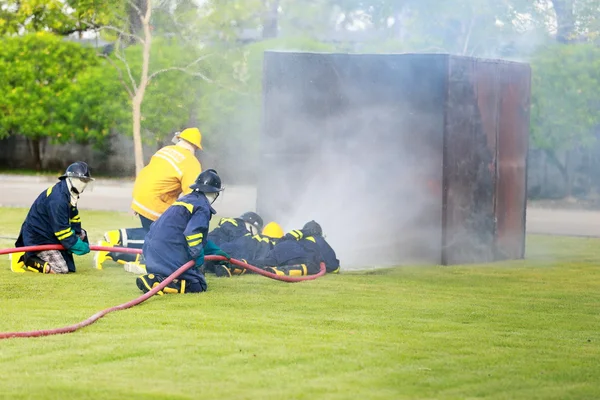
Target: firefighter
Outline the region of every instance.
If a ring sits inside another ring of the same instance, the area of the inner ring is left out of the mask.
[[[238,218],[221,218],[217,227],[212,230],[209,234],[209,239],[219,246],[232,241],[249,233],[256,236],[263,228],[263,220],[256,212],[246,212]]]
[[[284,236],[284,232],[280,225],[275,222],[271,222],[264,227],[262,234],[254,234],[249,233],[233,241],[222,244],[221,249],[229,254],[233,258],[247,262],[246,260],[260,259],[266,256],[276,244],[280,238]],[[230,277],[233,275],[240,275],[246,273],[246,269],[235,266],[222,263],[216,263],[213,269],[217,277]]]
[[[340,264],[334,251],[324,238],[321,226],[314,221],[308,221],[301,230],[294,230],[284,236],[265,257],[251,261],[250,264],[262,268],[278,275],[303,276],[319,273],[321,261],[325,263],[327,273],[338,273],[340,268]]]
[[[89,244],[86,232],[82,227],[77,205],[79,197],[84,191],[87,185],[94,180],[91,176],[88,166],[85,162],[79,161],[68,166],[64,174],[59,177],[59,182],[50,187],[39,195],[31,207],[22,225],[15,247],[46,245],[62,245],[66,250],[49,250],[34,252],[21,253],[11,259],[11,269],[15,272],[23,272],[28,271],[47,274],[65,274],[76,271],[73,255],[84,255],[90,252]]]
[[[133,190],[133,198],[131,207],[140,220],[142,227],[114,230],[105,233],[104,241],[100,242],[100,246],[117,247],[142,248],[145,236],[148,232],[151,224],[182,194],[186,195],[191,192],[190,186],[201,172],[201,165],[195,155],[196,151],[202,148],[202,134],[197,128],[187,128],[181,132],[177,132],[173,139],[174,145],[165,146],[153,155],[148,165],[144,167],[136,178]],[[106,260],[116,261],[122,264],[129,262],[139,262],[139,258],[134,255],[123,253],[112,253],[101,251],[95,254],[95,267],[101,269]]]
[[[139,289],[146,293],[159,284],[184,264],[191,260],[195,260],[195,266],[187,270],[177,279],[164,288],[159,294],[170,293],[195,293],[207,291],[207,284],[204,276],[199,269],[203,264],[205,255],[219,255],[230,259],[229,255],[208,239],[208,233],[209,223],[215,211],[212,205],[223,189],[220,177],[215,170],[209,169],[200,174],[195,183],[191,185],[193,191],[172,204],[151,226],[143,244],[143,253],[146,264],[147,274],[141,276],[136,279],[136,283]]]
[[[263,220],[259,215],[253,212],[246,212],[238,218],[221,218],[218,226],[208,233],[208,240],[219,246],[242,237],[247,234],[251,236],[259,232],[262,228]],[[143,260],[140,259],[133,262],[128,262],[124,264],[125,271],[138,274],[142,274],[146,273],[146,267]],[[206,262],[202,269],[202,273],[215,272],[214,268],[216,263]]]

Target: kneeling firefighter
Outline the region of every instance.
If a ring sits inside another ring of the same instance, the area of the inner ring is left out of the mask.
[[[161,283],[164,279],[190,260],[195,260],[195,266],[187,270],[177,279],[164,288],[159,294],[170,293],[196,293],[206,291],[207,285],[204,275],[199,269],[204,263],[204,255],[219,255],[230,259],[229,255],[223,251],[216,245],[207,239],[210,219],[216,212],[211,206],[223,190],[221,180],[215,170],[210,169],[201,173],[194,184],[190,186],[193,191],[175,202],[152,224],[143,244],[143,254],[146,264],[147,274],[137,278],[136,283],[139,289],[146,293]]]
[[[221,246],[221,249],[229,254],[233,258],[244,261],[263,258],[269,253],[279,240],[284,236],[284,232],[280,225],[275,222],[270,222],[264,228],[261,234],[247,234],[231,242],[226,243]],[[217,277],[229,277],[233,275],[240,275],[246,273],[247,269],[223,263],[217,263],[213,268]],[[211,264],[207,261],[206,265]]]
[[[324,238],[322,229],[320,225],[314,221],[308,221],[301,230],[294,230],[284,236],[277,243],[265,257],[251,261],[250,264],[263,268],[269,272],[279,275],[300,276],[318,274],[321,262],[325,263],[327,273],[338,273],[340,268],[340,264],[334,251]]]
[[[201,165],[196,156],[196,151],[202,148],[202,134],[197,128],[187,128],[181,132],[177,132],[173,139],[174,145],[165,146],[153,155],[148,165],[144,167],[136,178],[133,190],[133,197],[131,207],[140,220],[142,227],[114,230],[105,233],[104,241],[100,242],[100,246],[115,247],[142,248],[145,236],[148,232],[151,224],[182,194],[186,195],[191,192],[190,186],[201,172]],[[101,270],[106,260],[116,261],[122,264],[127,262],[138,261],[139,257],[125,253],[112,253],[100,251],[95,254],[95,267]]]
[[[68,166],[64,174],[59,177],[59,182],[41,193],[33,203],[23,223],[15,247],[46,245],[62,245],[66,250],[48,250],[36,252],[18,253],[12,254],[11,261],[11,269],[15,272],[22,272],[26,271],[49,274],[64,274],[76,271],[73,254],[84,255],[90,252],[89,244],[86,232],[82,227],[77,204],[79,197],[84,191],[87,185],[94,180],[91,176],[88,166],[85,162],[79,161]]]

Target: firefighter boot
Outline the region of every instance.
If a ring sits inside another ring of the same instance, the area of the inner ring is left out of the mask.
[[[138,254],[134,261],[124,263],[124,271],[140,275],[143,274],[147,274],[147,271],[143,256],[142,256]]]
[[[295,265],[289,265],[278,267],[268,267],[264,269],[270,272],[278,275],[295,276],[304,276],[308,275],[308,270],[306,264],[299,264]]]
[[[108,260],[114,261],[111,255],[108,251],[97,251],[94,256],[94,262],[95,268],[100,270],[103,269],[103,263]],[[106,241],[100,241],[97,245],[104,247],[112,247],[111,243],[110,243]]]
[[[50,267],[49,263],[36,256],[27,257],[24,263],[25,267],[24,269],[31,272],[38,273],[49,274],[54,273]]]
[[[105,233],[104,236],[105,241],[107,242],[109,247],[121,246],[122,244],[121,235],[121,231],[119,230],[113,230]]]
[[[13,253],[9,255],[10,260],[11,270],[12,271],[16,273],[22,273],[26,272],[24,262],[24,257],[25,253],[23,252],[19,252],[17,253]]]
[[[214,264],[214,271],[216,276],[219,277],[230,277],[232,276],[232,272],[230,268],[229,264]]]
[[[136,284],[140,290],[146,293],[153,289],[161,283],[164,279],[163,277],[158,275],[152,274],[148,274],[140,276],[136,279]],[[184,280],[179,280],[175,279],[165,287],[161,290],[157,292],[158,295],[171,294],[181,293],[185,293],[186,281]]]

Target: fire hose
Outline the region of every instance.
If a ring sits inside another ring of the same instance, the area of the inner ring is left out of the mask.
[[[0,339],[4,339],[18,337],[36,337],[53,335],[57,334],[72,333],[79,329],[92,324],[110,312],[123,310],[140,304],[160,291],[175,279],[187,270],[195,266],[195,261],[191,260],[183,265],[165,279],[157,286],[148,292],[137,298],[125,303],[105,309],[78,323],[65,327],[52,329],[17,332],[0,332]],[[233,258],[227,261],[232,264],[254,272],[258,274],[269,278],[286,282],[297,282],[309,280],[313,280],[324,275],[326,271],[324,262],[320,264],[320,270],[318,274],[298,277],[284,276],[274,274],[241,261]],[[50,250],[64,250],[64,247],[60,245],[41,245],[4,249],[0,249],[0,255],[22,252],[28,252]],[[137,254],[141,254],[142,250],[138,249],[118,247],[90,246],[90,250],[95,251],[104,251]],[[212,261],[226,261],[227,259],[221,256],[205,256],[205,260]]]

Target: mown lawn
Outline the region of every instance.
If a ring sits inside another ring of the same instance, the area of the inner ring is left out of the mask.
[[[110,314],[90,326],[68,335],[0,341],[0,398],[67,399],[427,399],[594,399],[600,397],[600,293],[600,240],[534,236],[528,238],[528,260],[487,265],[408,267],[327,276],[312,282],[288,284],[253,275],[222,280],[209,276],[209,291],[204,294],[156,297],[131,309]],[[0,331],[47,329],[76,323],[109,306],[123,303],[140,295],[134,277],[116,266],[99,271],[92,268],[91,255],[78,259],[78,273],[65,276],[11,273],[7,256],[0,256]],[[107,229],[135,223],[127,214],[81,211],[83,222],[91,237],[98,238]],[[25,209],[0,209],[0,236],[15,236],[25,214]],[[12,247],[12,241],[0,239],[0,248]]]

